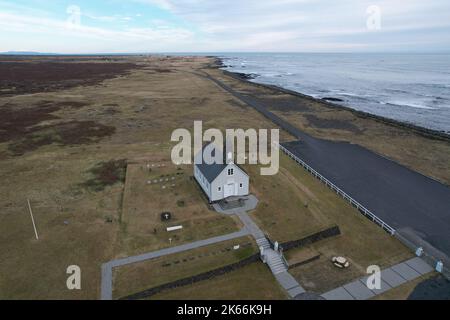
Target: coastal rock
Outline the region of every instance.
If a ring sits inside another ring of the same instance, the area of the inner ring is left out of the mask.
[[[344,102],[344,100],[339,98],[331,97],[326,97],[322,98],[322,100],[334,102]]]
[[[241,73],[236,72],[235,74],[241,79],[246,80],[250,80],[254,79],[259,76],[257,74],[253,74]]]

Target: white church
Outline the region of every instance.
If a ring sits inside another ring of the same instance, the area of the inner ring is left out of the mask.
[[[214,158],[217,147],[212,143],[211,143],[203,147],[203,150],[196,156],[196,160],[194,166],[194,177],[208,197],[210,203],[216,202],[230,197],[249,196],[249,176],[245,171],[236,164],[235,164],[231,155],[227,156],[222,163],[217,163],[209,164],[205,163],[204,154],[211,154]],[[202,159],[201,164],[197,164],[200,156]],[[220,149],[219,152],[223,153]]]

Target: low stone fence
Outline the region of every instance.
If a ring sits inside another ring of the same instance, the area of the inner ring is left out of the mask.
[[[145,290],[141,292],[124,297],[118,300],[136,300],[141,299],[148,298],[161,292],[167,290],[181,287],[196,283],[201,281],[208,280],[213,278],[239,269],[252,263],[260,261],[260,257],[259,253],[251,256],[240,261],[236,263],[232,264],[213,270],[193,276],[181,279]]]
[[[309,263],[314,261],[320,259],[321,255],[319,254],[317,254],[317,255],[310,258],[301,262],[289,265],[289,269],[295,268]]]
[[[337,225],[332,227],[313,234],[306,237],[298,240],[290,241],[283,243],[280,245],[284,252],[291,249],[305,246],[331,237],[337,236],[341,234],[340,228]]]

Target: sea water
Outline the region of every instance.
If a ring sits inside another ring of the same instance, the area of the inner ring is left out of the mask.
[[[450,54],[378,54],[372,53],[362,54],[338,53],[226,53],[218,55],[223,59],[226,70],[250,74],[254,74],[256,78],[250,81],[278,86],[318,98],[333,98],[343,100],[337,103],[362,111],[436,130],[450,133]]]

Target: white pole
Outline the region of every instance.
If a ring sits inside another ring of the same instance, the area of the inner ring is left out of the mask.
[[[29,209],[32,222],[36,238],[36,240],[40,240],[39,239],[35,223],[32,210],[31,206],[30,201],[31,200],[27,199]]]

